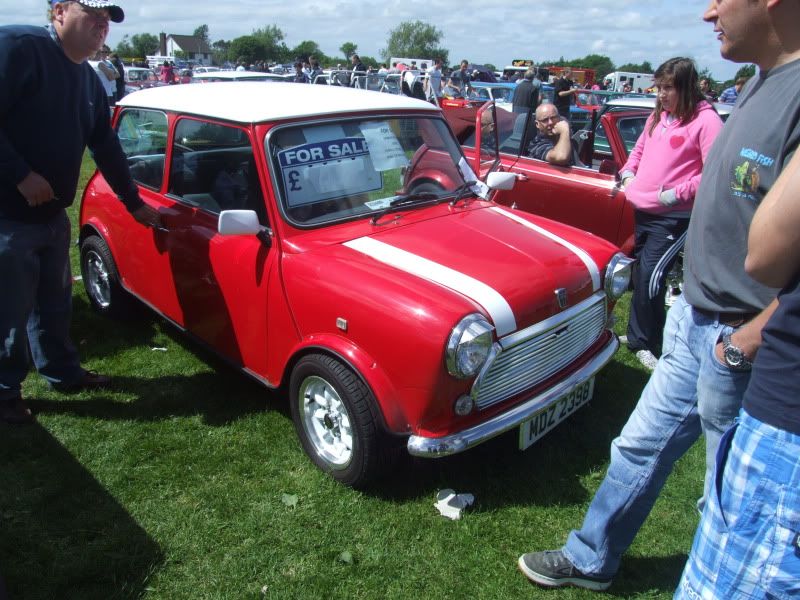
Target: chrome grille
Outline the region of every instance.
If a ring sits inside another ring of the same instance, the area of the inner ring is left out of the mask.
[[[606,304],[604,292],[599,292],[583,302],[561,313],[521,331],[502,338],[495,346],[496,354],[484,368],[473,386],[472,394],[479,409],[484,409],[538,384],[567,366],[583,353],[602,333],[606,324]]]

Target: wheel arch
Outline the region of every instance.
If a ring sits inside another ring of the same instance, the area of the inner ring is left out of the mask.
[[[313,340],[306,340],[294,349],[284,368],[281,387],[289,394],[291,376],[298,362],[308,355],[321,354],[335,358],[347,366],[370,392],[371,398],[369,405],[373,417],[383,431],[390,435],[404,435],[410,432],[407,420],[402,410],[397,391],[386,373],[368,353],[350,341],[333,335],[314,336]]]

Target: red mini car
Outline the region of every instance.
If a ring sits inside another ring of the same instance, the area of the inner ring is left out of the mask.
[[[232,83],[155,88],[128,95],[116,107],[115,124],[143,200],[162,214],[163,230],[146,229],[129,215],[100,174],[93,175],[84,192],[80,223],[81,270],[89,299],[96,310],[109,315],[125,315],[135,297],[257,381],[287,393],[295,426],[305,451],[318,466],[345,484],[361,486],[387,471],[401,444],[417,456],[434,457],[460,452],[506,431],[519,430],[519,448],[527,448],[592,397],[595,374],[611,359],[619,344],[607,325],[614,301],[628,288],[629,260],[607,241],[564,225],[490,202],[492,189],[513,186],[515,177],[500,173],[487,176],[488,187],[479,182],[438,109],[427,103],[400,96],[329,86]],[[416,173],[432,177],[445,171],[447,183],[437,188]]]

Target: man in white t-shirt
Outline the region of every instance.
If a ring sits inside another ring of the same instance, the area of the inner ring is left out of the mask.
[[[109,101],[109,106],[115,106],[116,79],[120,76],[113,64],[108,60],[109,52],[108,48],[104,46],[98,53],[97,58],[98,61],[95,70],[102,83]]]

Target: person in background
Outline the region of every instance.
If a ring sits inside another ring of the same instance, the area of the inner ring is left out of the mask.
[[[701,92],[705,98],[709,102],[717,102],[717,96],[716,92],[712,89],[711,84],[709,79],[704,77],[700,79],[700,88]]]
[[[303,64],[300,60],[294,63],[295,73],[294,77],[292,81],[296,83],[309,83],[309,79],[303,69]]]
[[[658,91],[655,108],[621,172],[621,185],[635,210],[635,240],[634,255],[637,260],[632,278],[634,289],[631,301],[627,332],[627,345],[645,367],[652,370],[661,354],[662,337],[665,321],[665,280],[682,245],[706,157],[723,124],[713,107],[702,96],[698,83],[698,74],[691,59],[678,57],[668,60],[656,69],[654,77]]]
[[[795,151],[794,156],[755,213],[750,227],[745,269],[753,278],[770,287],[780,288],[777,308],[762,332],[763,342],[756,357],[738,421],[723,437],[718,454],[716,484],[698,526],[691,552],[675,594],[676,600],[702,598],[736,598],[746,589],[748,599],[795,598],[800,592],[800,429],[800,152]]]
[[[99,170],[139,224],[160,227],[159,214],[143,202],[129,172],[127,160],[109,120],[109,107],[103,86],[87,60],[101,49],[109,30],[109,21],[122,22],[125,14],[119,6],[107,0],[54,1],[49,7],[49,27],[16,25],[0,27],[0,162],[4,171],[0,183],[0,290],[0,340],[0,423],[23,424],[36,420],[22,397],[21,386],[32,361],[41,375],[55,388],[64,392],[108,386],[111,378],[83,369],[69,335],[72,306],[72,282],[69,257],[71,226],[65,208],[71,205],[76,193],[84,151],[88,144]],[[145,235],[144,231],[131,231],[131,235]]]
[[[718,100],[720,103],[733,104],[736,102],[737,98],[748,78],[740,77],[735,81],[734,85],[724,90],[720,95]]]
[[[535,123],[537,130],[537,136],[530,142],[527,154],[533,158],[546,161],[551,164],[563,166],[569,166],[573,164],[573,160],[570,127],[569,122],[561,117],[552,103],[538,105],[535,114]]]
[[[425,81],[425,95],[427,99],[436,102],[434,101],[442,96],[442,64],[443,62],[441,58],[436,58],[432,67],[427,72],[428,76]]]
[[[716,453],[722,436],[737,416],[750,378],[750,367],[762,342],[762,328],[777,307],[776,289],[753,280],[745,271],[746,235],[756,209],[796,150],[800,139],[800,27],[800,3],[768,0],[711,0],[702,18],[713,25],[722,56],[737,63],[756,63],[760,74],[747,84],[706,158],[691,218],[684,255],[685,288],[669,311],[664,336],[663,353],[632,414],[618,438],[612,444],[609,468],[587,511],[580,529],[570,533],[565,545],[557,550],[523,554],[517,564],[526,577],[545,587],[572,585],[594,590],[608,589],[623,556],[652,508],[675,462],[693,445],[702,432],[706,439],[706,469],[703,495],[697,507],[702,508],[711,493]],[[747,565],[748,557],[725,555],[733,569]],[[735,594],[703,594],[702,598],[741,597],[734,585]],[[781,572],[777,563],[771,573]],[[701,597],[687,592],[688,599]]]
[[[125,96],[125,73],[123,64],[117,53],[113,53],[109,55],[109,60],[116,70],[117,70],[118,76],[115,81],[116,88],[115,97],[117,101]]]
[[[323,71],[320,65],[319,60],[315,57],[311,57],[309,61],[310,67],[309,82],[314,83],[316,79],[319,75],[323,74]]]
[[[570,78],[572,73],[570,68],[565,68],[562,73],[561,77],[557,78],[553,84],[554,94],[554,100],[553,102],[562,118],[568,121],[570,120],[570,106],[574,100],[574,96],[577,91],[574,87],[574,83]]]
[[[102,83],[107,96],[109,106],[115,106],[115,101],[116,85],[115,81],[119,78],[119,74],[113,64],[108,60],[109,56],[109,49],[104,46],[98,53],[96,57],[97,63],[96,72]]]
[[[536,110],[541,100],[541,82],[535,78],[536,69],[532,64],[525,73],[523,78],[515,87],[512,99],[512,112],[520,114],[526,114],[530,110]]]

